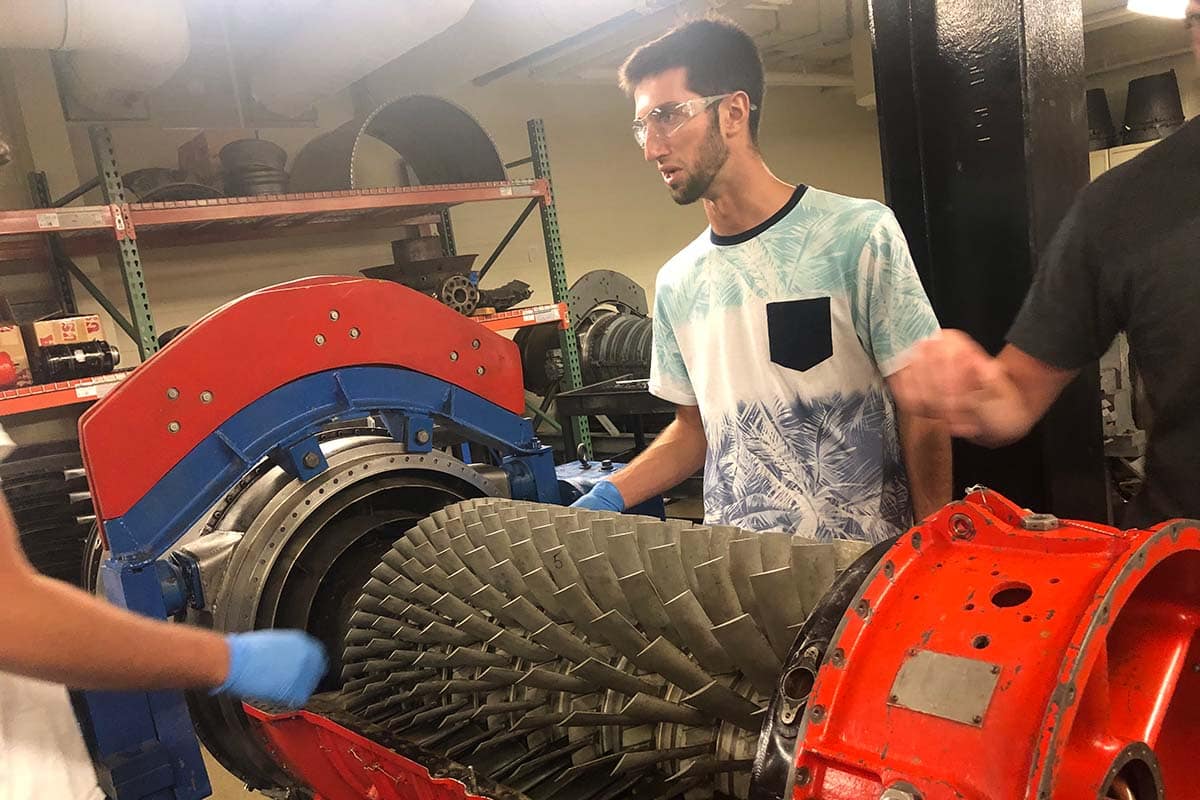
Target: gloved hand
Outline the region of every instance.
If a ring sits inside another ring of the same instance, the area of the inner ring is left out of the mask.
[[[230,652],[230,667],[227,680],[211,694],[227,693],[240,698],[251,698],[296,708],[305,704],[329,666],[323,645],[309,634],[296,630],[260,630],[246,633],[229,634],[226,639]]]
[[[608,511],[620,513],[626,510],[626,504],[619,491],[610,480],[601,480],[587,493],[571,504],[571,508],[582,508],[592,510]]]

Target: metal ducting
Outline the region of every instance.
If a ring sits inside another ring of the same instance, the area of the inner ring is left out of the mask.
[[[362,179],[355,174],[356,158],[364,147],[364,140],[375,139],[390,147],[398,155],[409,175],[409,182],[419,184],[448,184],[507,180],[503,163],[490,136],[470,114],[451,102],[429,95],[415,95],[397,99],[378,108],[366,117],[353,120],[309,142],[296,156],[291,173],[290,189],[294,192],[325,191],[365,188]]]
[[[570,288],[568,307],[571,323],[577,332],[584,386],[626,375],[648,376],[652,349],[652,321],[649,316],[645,290],[628,276],[612,270],[594,270],[583,275]],[[561,358],[558,332],[549,325],[520,329],[514,339],[521,351],[525,385],[529,391],[543,395],[561,376]]]
[[[450,505],[410,528],[385,552],[356,603],[345,642],[342,696],[347,710],[422,750],[421,763],[459,762],[520,798],[747,798],[765,708],[777,686],[797,631],[836,578],[868,545],[850,542],[817,543],[780,532],[754,533],[729,526],[694,527],[684,522],[577,510],[516,501],[483,499]]]
[[[171,78],[187,59],[191,47],[184,0],[127,0],[118,7],[100,0],[0,0],[0,49],[44,49],[70,52],[63,75],[68,93],[93,110],[124,109],[129,93],[154,90]]]

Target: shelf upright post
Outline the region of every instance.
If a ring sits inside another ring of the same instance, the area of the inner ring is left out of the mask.
[[[449,208],[445,208],[440,213],[439,233],[444,253],[448,256],[457,256],[456,244],[451,217],[451,213]]]
[[[51,274],[55,282],[59,303],[63,312],[70,315],[78,314],[78,307],[69,271],[62,261],[63,256],[57,236],[51,235],[46,242],[51,255]],[[54,199],[51,195],[45,172],[36,171],[29,174],[30,190],[35,206],[42,208],[50,208],[54,206]]]
[[[131,321],[137,334],[135,339],[143,361],[158,350],[158,344],[136,238],[129,235],[118,238],[118,261],[129,307]],[[114,212],[128,227],[128,203],[116,161],[110,131],[104,126],[91,126],[88,131],[105,202],[114,207]]]
[[[531,155],[535,177],[546,181],[550,194],[541,205],[540,212],[553,297],[555,303],[569,303],[569,293],[565,263],[555,202],[544,123],[541,119],[532,119],[527,122]],[[562,382],[566,389],[571,390],[583,387],[578,341],[573,319],[569,325],[559,331],[564,370]],[[570,447],[574,444],[591,456],[591,437],[586,417],[572,417],[564,430],[564,439],[568,446],[567,459],[575,454]]]

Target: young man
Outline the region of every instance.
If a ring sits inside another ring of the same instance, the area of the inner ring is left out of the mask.
[[[322,645],[299,631],[261,631],[225,636],[195,627],[152,620],[118,608],[69,585],[37,574],[24,555],[10,510],[0,494],[0,660],[0,800],[51,798],[58,800],[104,800],[64,687],[83,689],[114,690],[206,689],[293,706],[304,704],[327,668]],[[13,449],[13,443],[0,427],[0,462]]]
[[[900,533],[951,499],[949,441],[938,423],[911,415],[895,416],[887,389],[918,341],[937,332],[937,323],[892,213],[881,204],[785,183],[770,172],[757,145],[764,90],[763,68],[753,39],[729,21],[711,18],[689,22],[634,52],[621,69],[621,84],[635,101],[634,136],[677,204],[702,202],[710,227],[662,268],[656,284],[651,392],[678,405],[676,419],[639,459],[576,503],[584,507],[621,510],[670,489],[703,465],[706,520],[759,530],[780,529],[817,537],[878,541]]]
[[[1200,118],[1194,120],[1132,161],[1112,170],[1084,189],[1059,228],[1000,355],[994,359],[962,331],[947,330],[924,344],[897,391],[900,407],[945,419],[952,434],[994,448],[1023,438],[1078,372],[1101,356],[1119,331],[1127,331],[1132,355],[1145,384],[1153,421],[1149,436],[1144,489],[1124,511],[1123,525],[1139,527],[1175,517],[1200,517],[1200,419],[1196,410],[1200,389],[1200,360],[1193,349],[1194,319],[1200,311],[1200,284],[1196,272],[1200,249]],[[1191,0],[1187,16],[1198,63],[1200,59],[1200,0]]]

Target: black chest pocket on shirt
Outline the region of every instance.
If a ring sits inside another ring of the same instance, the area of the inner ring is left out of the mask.
[[[832,343],[830,297],[806,299],[768,303],[766,307],[771,362],[787,368],[805,372],[832,357]]]

